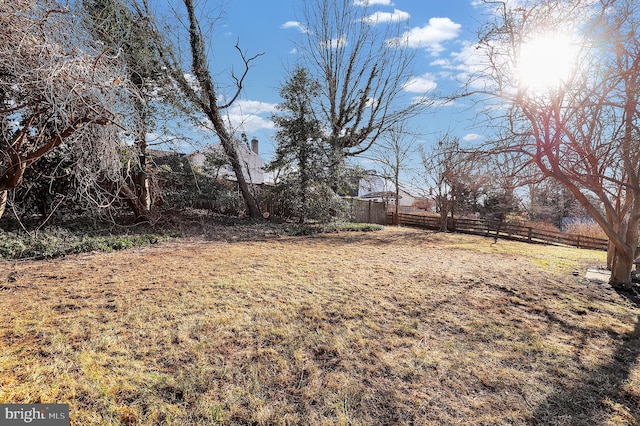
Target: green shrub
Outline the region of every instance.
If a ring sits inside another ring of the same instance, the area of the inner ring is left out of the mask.
[[[88,236],[76,235],[68,230],[53,228],[34,235],[10,232],[0,232],[0,258],[8,259],[33,258],[49,258],[78,253],[96,251],[112,251],[153,244],[158,242],[164,238],[154,234],[145,234],[94,236]]]
[[[311,235],[319,233],[328,233],[340,231],[351,231],[362,232],[379,231],[385,228],[382,225],[365,223],[357,223],[347,222],[343,223],[337,222],[331,222],[329,223],[319,223],[297,224],[292,224],[288,226],[284,230],[286,234],[294,236],[300,236]]]
[[[302,236],[313,235],[319,233],[324,232],[322,227],[318,225],[308,224],[293,224],[285,228],[284,231],[287,235],[296,236]]]
[[[358,223],[348,222],[340,225],[340,230],[345,231],[357,231],[362,232],[379,231],[385,228],[381,225],[377,224],[363,223]]]
[[[0,233],[0,258],[10,259],[17,258],[21,257],[23,252],[25,251],[27,247],[21,239],[17,237],[17,235],[13,233]]]

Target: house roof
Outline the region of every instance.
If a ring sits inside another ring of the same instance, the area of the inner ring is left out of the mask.
[[[152,158],[155,159],[167,157],[181,157],[185,156],[185,154],[180,152],[163,150],[151,149],[147,149],[147,155]]]
[[[361,198],[387,198],[391,199],[391,198],[395,199],[395,192],[391,191],[380,191],[376,192],[372,192],[358,197]],[[400,199],[403,196],[399,196]]]

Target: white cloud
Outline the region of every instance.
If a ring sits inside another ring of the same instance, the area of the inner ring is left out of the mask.
[[[451,107],[455,105],[457,105],[456,101],[452,99],[435,99],[432,105],[434,107]]]
[[[240,100],[233,104],[227,112],[226,117],[227,121],[231,124],[232,128],[239,131],[250,132],[255,132],[264,129],[273,129],[274,125],[270,118],[271,114],[276,111],[276,104],[252,100]]]
[[[430,108],[450,107],[454,105],[455,101],[451,99],[448,99],[436,97],[432,97],[427,95],[421,96],[414,96],[411,100],[411,104],[416,105],[424,105]]]
[[[432,66],[439,66],[444,68],[448,68],[450,65],[450,61],[446,59],[436,59],[429,64]]]
[[[380,5],[391,6],[394,4],[389,0],[354,0],[353,3],[356,6],[360,6],[364,7],[374,5]]]
[[[526,3],[522,0],[502,0],[501,2],[497,2],[493,3],[494,2],[487,3],[481,0],[474,0],[470,3],[473,7],[480,8],[493,9],[496,13],[500,13],[500,12],[505,5],[508,9],[513,9],[521,7]]]
[[[346,45],[347,43],[346,39],[344,37],[340,37],[340,38],[329,40],[324,42],[322,48],[326,48],[337,49],[338,47],[342,47]]]
[[[406,40],[406,44],[410,47],[419,48],[425,48],[430,51],[432,55],[436,56],[445,49],[441,43],[454,39],[458,37],[461,27],[462,26],[448,18],[433,17],[429,19],[429,23],[422,27],[413,28],[401,36],[402,39]]]
[[[445,68],[457,71],[456,80],[465,83],[469,83],[471,87],[478,88],[484,88],[490,83],[486,78],[480,77],[485,74],[481,72],[489,67],[488,58],[486,50],[477,44],[465,43],[461,51],[452,53],[453,60],[443,67]],[[475,80],[469,81],[471,76],[475,76]]]
[[[302,33],[306,33],[307,31],[303,24],[301,22],[297,21],[288,21],[281,25],[282,30],[283,29],[288,29],[292,28],[297,29]]]
[[[242,110],[246,112],[258,114],[261,113],[272,113],[276,111],[276,104],[269,103],[260,101],[250,100],[241,100],[233,104],[232,109],[237,109]]]
[[[435,103],[434,102],[431,98],[424,96],[416,96],[411,99],[411,104],[414,105],[420,105],[431,106]]]
[[[464,42],[461,50],[457,52],[452,52],[449,58],[439,58],[430,62],[430,66],[440,67],[443,71],[437,74],[442,78],[450,78],[462,84],[469,84],[469,87],[478,89],[488,87],[489,83],[488,77],[483,71],[490,67],[486,50],[482,46],[468,42]]]
[[[366,106],[367,108],[371,108],[378,105],[379,100],[375,98],[369,97],[367,100]]]
[[[271,130],[275,128],[274,123],[269,119],[257,115],[249,114],[237,115],[230,112],[227,117],[231,124],[233,129],[237,129],[237,131],[241,131],[249,133],[267,129],[267,130]]]
[[[414,77],[412,78],[404,84],[403,89],[408,92],[413,93],[425,93],[434,90],[437,86],[435,78],[432,74],[427,73],[420,76]]]
[[[378,11],[364,18],[364,21],[374,25],[376,24],[388,22],[398,22],[407,20],[411,17],[409,13],[395,8],[393,12],[384,12]]]
[[[464,136],[462,138],[463,141],[474,141],[478,140],[483,139],[485,138],[481,135],[473,133],[469,133],[471,134],[467,134]]]

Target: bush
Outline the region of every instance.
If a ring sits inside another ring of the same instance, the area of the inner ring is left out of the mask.
[[[68,230],[54,228],[41,232],[36,236],[23,233],[5,232],[0,232],[0,258],[9,259],[32,258],[51,258],[69,254],[96,251],[112,251],[158,243],[163,237],[153,234],[93,236],[87,236],[75,235]]]
[[[357,223],[349,222],[341,225],[339,230],[348,231],[367,232],[384,230],[383,226],[378,224],[362,223]]]
[[[263,195],[269,212],[274,215],[288,220],[304,222],[328,224],[337,221],[345,220],[350,216],[351,208],[349,203],[332,191],[328,185],[323,183],[316,183],[309,188],[305,201],[303,202],[299,188],[291,185],[289,181],[283,180],[282,182],[269,190]]]
[[[304,236],[313,235],[319,233],[325,232],[324,227],[318,225],[306,224],[294,224],[287,227],[283,230],[287,235],[296,236]]]
[[[564,230],[567,233],[580,235],[590,237],[596,238],[609,239],[604,232],[596,222],[591,219],[581,219],[575,218],[570,221],[565,225]]]
[[[385,228],[382,225],[365,223],[359,223],[347,222],[343,223],[337,222],[330,222],[332,223],[300,224],[293,224],[285,228],[285,233],[294,236],[302,236],[311,235],[319,233],[328,233],[340,231],[357,232],[362,232],[379,231]]]
[[[186,157],[173,156],[165,159],[163,164],[158,168],[159,192],[161,193],[161,204],[171,209],[193,208],[204,209],[217,213],[228,215],[238,216],[244,214],[245,204],[243,198],[235,188],[235,184],[212,176],[203,172],[200,168],[191,166]]]
[[[0,258],[13,259],[20,258],[27,247],[21,239],[17,237],[17,235],[13,233],[0,233]]]

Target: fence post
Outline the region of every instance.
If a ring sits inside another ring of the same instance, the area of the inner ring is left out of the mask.
[[[532,227],[528,227],[528,231],[527,236],[528,241],[531,241],[532,237]]]

